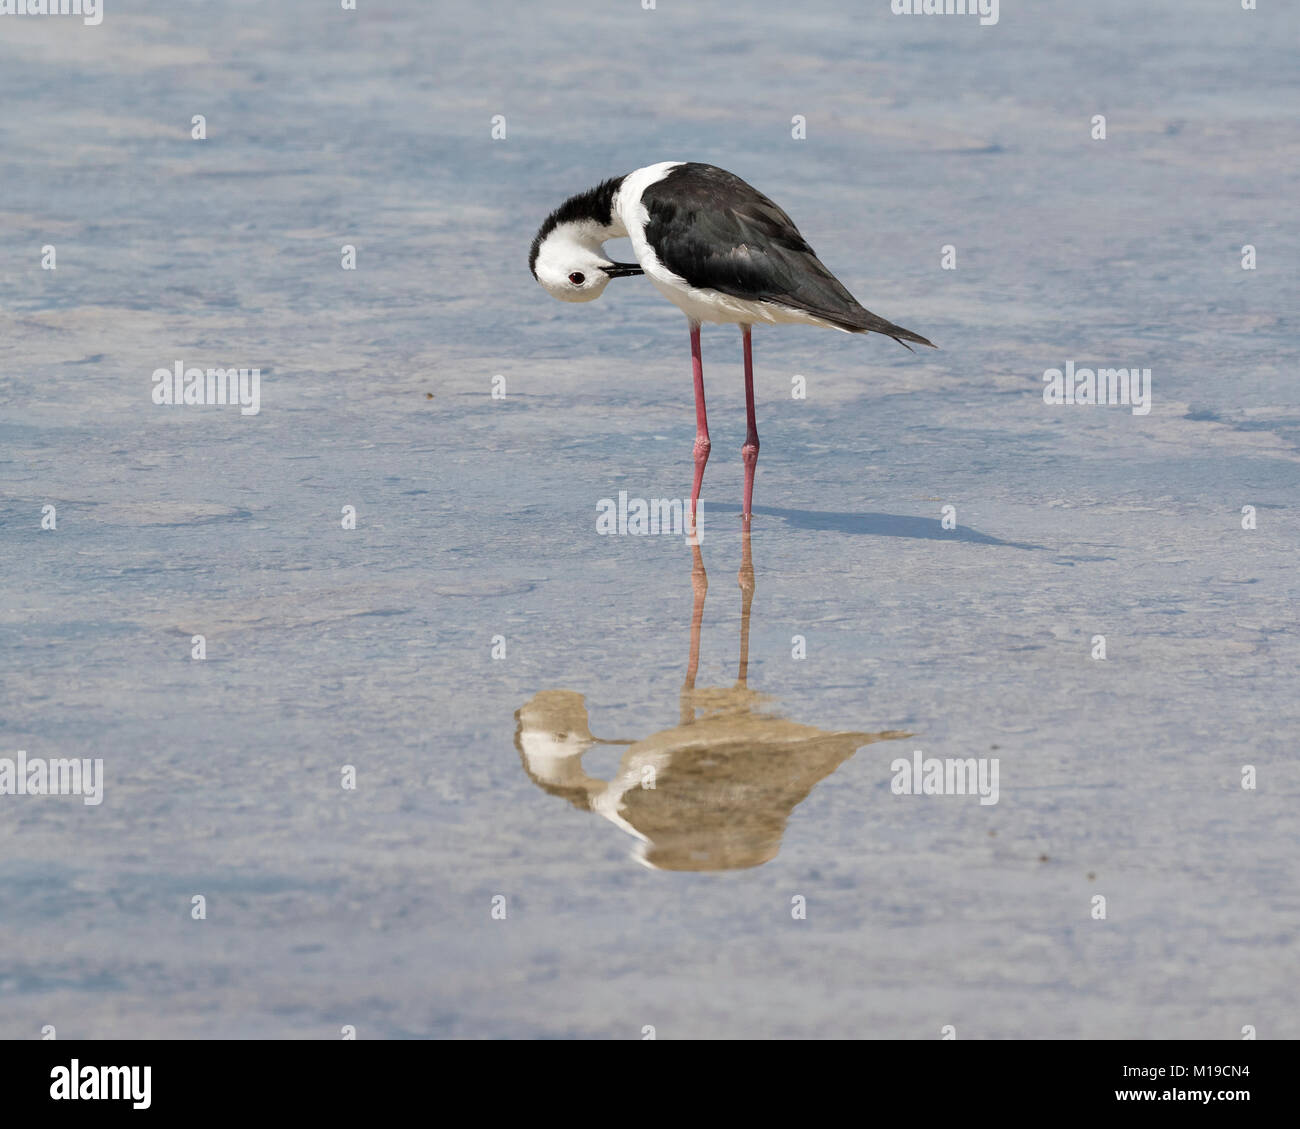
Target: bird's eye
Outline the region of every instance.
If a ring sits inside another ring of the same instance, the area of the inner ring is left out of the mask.
[[[578,286],[582,285],[585,281],[585,277],[583,273],[579,272],[573,272],[568,277],[569,280],[573,285]]]

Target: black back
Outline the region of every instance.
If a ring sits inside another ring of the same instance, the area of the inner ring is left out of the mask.
[[[715,166],[691,162],[678,167],[643,192],[642,201],[650,217],[644,234],[663,265],[693,286],[752,301],[768,301],[799,309],[850,331],[878,331],[901,341],[931,342],[866,311],[820,261],[787,214],[779,206],[737,176]]]

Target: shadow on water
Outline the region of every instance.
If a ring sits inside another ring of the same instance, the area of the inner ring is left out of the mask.
[[[788,525],[807,530],[956,542],[1005,547],[1034,551],[1046,551],[1045,546],[1003,540],[966,527],[958,526],[950,530],[943,529],[939,519],[871,512],[863,513],[806,510],[756,505],[752,508],[755,515],[768,515],[784,519]],[[726,503],[710,504],[710,512],[740,512],[740,505]]]
[[[769,707],[770,698],[748,687],[749,630],[755,582],[749,531],[745,529],[739,581],[743,597],[737,682],[729,688],[696,688],[707,577],[700,548],[693,546],[693,605],[686,676],[679,696],[680,724],[637,741],[604,740],[592,734],[583,694],[566,690],[540,691],[517,711],[515,743],[526,773],[542,790],[565,799],[579,809],[600,814],[639,841],[634,858],[653,869],[715,872],[759,866],[777,855],[789,816],[818,783],[867,744],[911,736],[902,730],[873,733],[824,730],[791,722]],[[586,773],[581,758],[596,745],[627,745],[617,770],[608,781]]]

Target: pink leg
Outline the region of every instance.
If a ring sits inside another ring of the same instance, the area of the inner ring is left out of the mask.
[[[691,502],[691,526],[694,530],[698,502],[705,466],[709,456],[711,445],[707,422],[702,366],[699,322],[690,322],[690,336],[697,420],[697,433],[693,449],[695,468]]]
[[[751,325],[742,325],[743,340],[744,368],[747,419],[747,434],[742,450],[742,458],[744,466],[744,498],[743,521],[747,529],[751,519],[753,487],[755,470],[760,447],[756,424],[753,382],[751,336]]]

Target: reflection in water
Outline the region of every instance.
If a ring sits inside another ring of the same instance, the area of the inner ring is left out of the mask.
[[[755,586],[749,531],[745,529],[739,578],[742,594],[740,658],[737,683],[731,688],[695,688],[707,578],[699,546],[693,546],[692,584],[694,595],[687,674],[681,694],[681,724],[636,742],[600,740],[591,733],[583,695],[567,690],[540,691],[517,711],[516,744],[529,777],[547,792],[563,797],[582,810],[596,811],[641,841],[637,858],[651,867],[670,870],[728,870],[758,866],[776,856],[790,814],[816,784],[867,743],[910,736],[898,730],[880,733],[830,732],[792,722],[764,708],[769,699],[747,687],[750,615]],[[596,744],[628,746],[615,775],[607,781],[586,774],[581,757]]]

